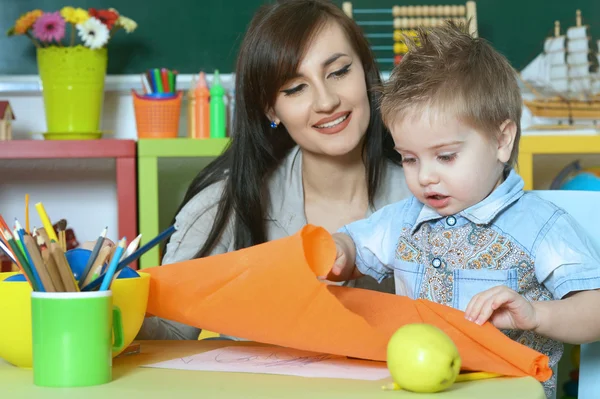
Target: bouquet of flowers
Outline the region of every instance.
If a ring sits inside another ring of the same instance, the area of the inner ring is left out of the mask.
[[[58,12],[44,12],[37,9],[23,14],[7,32],[8,36],[24,35],[30,38],[36,47],[41,48],[53,46],[63,47],[68,46],[72,47],[81,44],[91,49],[99,49],[105,47],[117,30],[122,29],[129,34],[137,28],[137,23],[131,19],[119,14],[116,9],[99,10],[92,8],[88,10],[71,7],[64,7]]]

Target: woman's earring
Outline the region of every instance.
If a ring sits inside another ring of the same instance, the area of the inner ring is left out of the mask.
[[[271,121],[270,126],[270,127],[274,129],[278,127],[278,125],[275,121]]]

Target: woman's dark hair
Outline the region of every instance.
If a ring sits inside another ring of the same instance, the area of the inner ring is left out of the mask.
[[[214,183],[225,180],[225,188],[219,204],[215,220],[207,239],[197,253],[195,257],[203,257],[211,252],[225,228],[230,217],[234,217],[233,237],[235,250],[266,242],[265,206],[267,202],[265,186],[267,177],[280,163],[289,151],[296,145],[283,125],[273,129],[264,112],[273,107],[279,91],[284,84],[294,76],[304,53],[313,37],[326,23],[333,22],[339,24],[359,57],[363,65],[371,110],[370,119],[363,150],[368,178],[368,198],[372,204],[379,185],[382,172],[388,159],[399,162],[400,158],[393,149],[393,142],[383,123],[378,109],[379,95],[374,88],[380,85],[380,76],[368,43],[356,23],[334,4],[325,0],[286,0],[261,7],[253,18],[240,48],[237,62],[235,80],[235,109],[231,141],[227,149],[209,165],[201,171],[189,186],[178,212],[196,195]]]

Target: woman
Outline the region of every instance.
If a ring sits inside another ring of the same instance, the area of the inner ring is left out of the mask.
[[[175,217],[176,232],[167,244],[163,264],[172,263],[236,250],[294,234],[308,223],[322,226],[332,233],[348,222],[363,218],[385,205],[403,199],[408,193],[392,140],[382,123],[377,107],[378,94],[372,89],[380,83],[380,77],[366,40],[357,25],[336,6],[326,0],[292,0],[264,6],[254,15],[240,49],[236,70],[236,107],[231,144],[222,155],[200,172],[191,184]],[[147,318],[138,339],[197,339],[200,329],[157,318]],[[382,285],[365,279],[355,282],[354,286],[393,292],[393,280]]]

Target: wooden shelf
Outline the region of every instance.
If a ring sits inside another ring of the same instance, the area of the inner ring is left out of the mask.
[[[229,138],[217,139],[194,139],[180,138],[178,139],[140,139],[138,142],[138,157],[151,157],[155,158],[162,157],[215,157],[221,154],[230,142]]]
[[[139,198],[138,203],[139,221],[139,227],[142,234],[142,245],[160,233],[159,228],[159,193],[158,162],[159,158],[206,157],[214,158],[220,155],[226,148],[229,143],[229,139],[195,139],[180,138],[176,139],[142,139],[138,141],[138,186]],[[140,268],[158,266],[160,262],[159,245],[150,250],[140,258]]]
[[[524,181],[525,186],[524,190],[532,190],[534,186],[534,181],[533,158],[535,155],[560,154],[600,154],[600,135],[586,135],[578,136],[565,135],[561,136],[522,136],[519,148],[518,167],[517,169]]]
[[[124,236],[131,240],[138,235],[137,216],[137,201],[136,142],[132,140],[92,140],[70,141],[44,140],[13,140],[11,141],[0,141],[0,159],[8,160],[23,159],[74,159],[107,158],[115,159],[118,220],[118,233],[120,237]],[[137,268],[137,262],[134,262],[130,267]]]
[[[57,159],[90,158],[130,158],[136,156],[136,144],[134,140],[77,140],[73,141],[51,140],[13,140],[9,141],[0,141],[0,159]]]
[[[600,153],[600,135],[584,135],[582,136],[522,136],[520,144],[520,152],[539,154],[552,154],[593,153]]]

